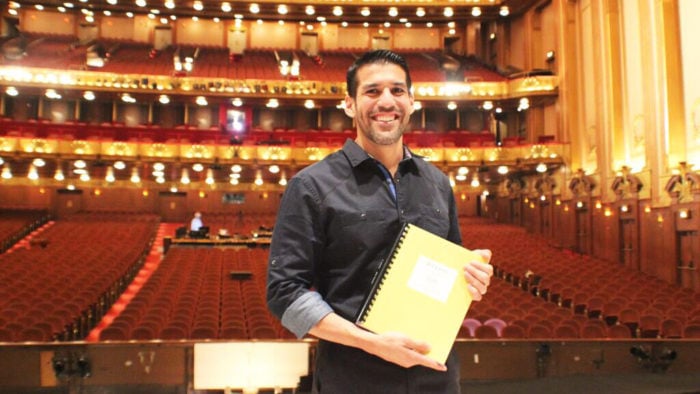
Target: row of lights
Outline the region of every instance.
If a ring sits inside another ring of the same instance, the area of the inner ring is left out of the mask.
[[[18,14],[18,10],[21,6],[18,2],[12,1],[9,4],[8,13],[15,16]],[[220,10],[225,13],[229,13],[233,11],[232,2],[223,1],[220,6]],[[277,13],[284,16],[290,12],[290,6],[280,3],[277,7]],[[260,5],[256,3],[249,4],[248,11],[253,15],[259,14],[261,10]],[[70,2],[65,2],[57,9],[62,12],[65,12],[76,7],[74,3]],[[204,3],[199,0],[195,0],[192,6],[193,10],[200,12],[204,11]],[[306,5],[304,8],[304,13],[309,16],[313,16],[317,13],[314,5]],[[331,11],[334,16],[339,17],[345,13],[342,6],[333,6]],[[454,16],[454,11],[453,7],[448,6],[443,8],[443,16],[450,17]],[[506,18],[510,13],[509,6],[501,6],[499,9],[499,15]],[[482,10],[480,6],[476,6],[471,8],[471,16],[478,17],[482,15]],[[370,7],[365,6],[360,8],[360,14],[365,17],[369,17],[372,13]],[[397,17],[400,10],[396,7],[389,7],[387,14],[391,17]],[[165,0],[164,5],[166,9],[172,10],[176,8],[176,3],[172,0]],[[417,7],[415,11],[415,15],[422,18],[426,15],[426,11],[424,7]],[[136,0],[135,5],[141,8],[147,8],[148,4],[146,0]],[[117,5],[119,0],[106,0],[109,5]],[[42,11],[46,8],[40,4],[35,4],[35,9]],[[159,14],[160,10],[154,8],[149,11],[154,14]],[[85,15],[92,12],[86,9],[81,10]],[[244,15],[236,14],[235,17],[242,19]],[[111,14],[107,9],[105,12]],[[87,2],[80,0],[81,3]]]
[[[63,97],[53,89],[47,89],[45,95],[47,98],[57,100]],[[528,110],[529,106],[529,98],[521,98],[519,102],[518,111]],[[123,93],[120,97],[123,102],[132,104],[137,102],[135,98],[128,93]],[[278,108],[280,104],[278,99],[270,98],[265,105],[269,108]],[[6,94],[13,97],[19,95],[19,91],[15,87],[11,86],[5,89]],[[196,104],[200,106],[207,106],[208,102],[207,98],[203,96],[197,96],[195,99]],[[482,103],[481,108],[487,111],[494,109],[494,102],[487,100]],[[93,91],[84,91],[83,98],[88,101],[93,101],[96,97]],[[157,97],[160,104],[166,105],[170,103],[170,97],[164,94]],[[312,109],[316,107],[314,100],[306,99],[303,104],[305,108]],[[231,103],[234,107],[239,107],[243,105],[243,100],[239,98],[232,98]],[[457,102],[453,101],[449,101],[446,106],[451,111],[456,110],[458,106]],[[414,110],[418,110],[422,109],[422,103],[419,101],[414,101]],[[343,100],[336,107],[343,110],[345,104]],[[502,112],[502,108],[496,106],[495,110],[498,114]]]
[[[81,12],[87,22],[92,23],[96,20],[94,11],[88,8],[81,8]],[[56,9],[63,13],[76,8],[75,4],[71,2],[65,2]],[[21,5],[13,1],[9,3],[8,14],[16,16]],[[287,15],[290,11],[290,6],[285,4],[279,4],[276,11],[280,15]],[[442,13],[444,17],[450,18],[454,16],[455,12],[453,7],[448,6],[443,8]],[[342,6],[332,6],[332,16],[340,17],[345,14]],[[220,8],[222,12],[229,13],[233,11],[232,2],[222,2]],[[261,10],[259,4],[253,3],[248,6],[248,11],[253,15],[259,14]],[[312,5],[306,5],[303,12],[308,16],[316,16],[316,8]],[[147,14],[149,18],[156,19],[162,12],[157,8],[150,8]],[[204,11],[204,3],[198,0],[193,2],[192,8],[198,12]],[[394,18],[399,16],[399,7],[390,7],[387,12],[388,16]],[[425,7],[417,7],[414,15],[422,19],[427,13]],[[360,16],[369,17],[372,13],[371,8],[366,6],[360,8]],[[508,6],[501,6],[498,14],[504,18],[511,14]],[[479,18],[482,14],[481,7],[476,6],[471,8],[471,15]],[[176,6],[174,0],[165,0],[164,7],[169,10],[174,10]],[[136,0],[135,4],[140,8],[148,8],[148,3],[144,0]],[[161,23],[167,24],[169,20],[177,20],[177,15],[170,15],[169,19],[161,16]],[[316,20],[325,25],[327,19],[323,16],[317,16]],[[238,21],[244,18],[244,14],[236,13],[233,17]],[[34,4],[35,9],[42,11],[46,8],[40,4]],[[404,16],[398,22],[411,26]],[[111,5],[118,5],[118,0],[106,0]],[[104,9],[103,14],[107,16],[112,16],[112,12]],[[134,12],[126,12],[125,15],[130,18],[134,17]],[[212,21],[220,22],[220,17],[214,17]],[[342,22],[342,26],[348,26],[347,22]],[[198,16],[193,16],[193,20],[198,20]],[[81,0],[81,3],[88,2]],[[365,27],[369,26],[365,22]],[[431,23],[428,27],[432,27]]]
[[[84,160],[76,160],[73,164],[71,172],[79,177],[80,181],[87,182],[91,180],[87,164]],[[126,169],[126,164],[122,161],[116,161],[112,166],[108,166],[105,173],[105,182],[112,183],[116,181],[114,170],[120,171]],[[35,158],[29,168],[27,174],[27,178],[31,180],[39,180],[39,175],[38,169],[44,167],[46,163],[42,158]],[[165,183],[165,164],[157,162],[152,165],[152,174],[156,183],[161,184]],[[231,172],[229,176],[229,183],[233,185],[239,184],[243,167],[240,165],[236,164],[231,167]],[[272,174],[281,174],[278,183],[284,187],[287,183],[287,176],[285,171],[281,170],[278,165],[270,165],[267,170]],[[13,175],[9,163],[6,163],[0,156],[0,166],[4,166],[0,174],[0,178],[7,180],[12,179]],[[183,185],[189,185],[191,181],[188,168],[182,168],[179,181]],[[133,183],[141,183],[138,166],[134,165],[131,170],[130,181]],[[66,177],[60,165],[55,171],[53,178],[57,181],[66,181]],[[209,185],[215,184],[213,169],[206,169],[205,183]],[[264,184],[261,170],[257,170],[254,183],[259,186]],[[205,169],[203,164],[199,163],[194,163],[191,168],[193,172],[201,172]]]

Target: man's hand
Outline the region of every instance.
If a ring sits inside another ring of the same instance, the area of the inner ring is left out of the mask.
[[[323,318],[308,332],[319,338],[358,348],[383,359],[406,368],[419,365],[440,371],[446,371],[446,366],[426,356],[430,349],[429,345],[425,342],[413,340],[402,333],[387,333],[379,335],[365,330],[334,313],[330,313]]]
[[[371,341],[371,345],[365,350],[383,359],[401,366],[407,368],[420,365],[440,371],[446,371],[446,366],[426,356],[430,349],[430,347],[426,342],[414,340],[400,333],[391,332],[375,336],[375,340]]]
[[[476,261],[470,262],[464,268],[464,276],[469,284],[468,288],[472,296],[473,300],[477,301],[481,300],[483,296],[487,291],[491,278],[493,275],[493,268],[489,263],[492,254],[490,250],[485,249],[473,250],[482,256],[483,262]]]

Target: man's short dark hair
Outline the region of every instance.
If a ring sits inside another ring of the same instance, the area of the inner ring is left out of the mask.
[[[412,84],[408,66],[406,60],[400,55],[394,52],[387,50],[374,50],[365,53],[352,64],[348,69],[346,75],[346,79],[348,96],[355,98],[358,86],[358,82],[356,78],[357,70],[363,66],[369,64],[395,64],[402,68],[406,75],[406,81],[407,87],[410,91]]]

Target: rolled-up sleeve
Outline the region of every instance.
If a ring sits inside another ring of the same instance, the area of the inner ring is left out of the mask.
[[[296,177],[290,181],[281,202],[271,242],[267,281],[267,302],[271,313],[281,320],[282,324],[298,337],[303,337],[319,320],[332,311],[330,306],[324,301],[320,294],[312,290],[314,275],[314,267],[321,243],[317,227],[319,200],[313,189],[307,186],[302,179]]]
[[[327,304],[317,292],[311,291],[301,296],[288,307],[282,316],[281,322],[283,326],[287,328],[299,338],[301,338],[324,317],[333,311],[331,307]]]

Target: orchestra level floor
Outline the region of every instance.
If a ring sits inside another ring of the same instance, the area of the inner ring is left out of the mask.
[[[462,394],[623,394],[700,394],[700,366],[699,372],[694,374],[670,374],[656,373],[617,375],[550,377],[535,379],[501,380],[485,381],[464,381],[462,385]],[[72,386],[66,385],[62,387],[22,389],[6,389],[0,388],[0,394],[137,394],[224,394],[219,390],[188,390],[183,387],[166,387],[158,385],[94,386],[77,384]],[[304,391],[296,391],[296,394],[310,394]],[[284,393],[291,393],[291,390],[285,390]],[[234,390],[233,393],[241,393]]]
[[[700,365],[696,374],[668,374],[656,373],[624,375],[551,377],[538,379],[505,381],[501,380],[495,381],[463,382],[462,387],[462,394],[513,394],[536,393],[599,394],[700,394]]]

